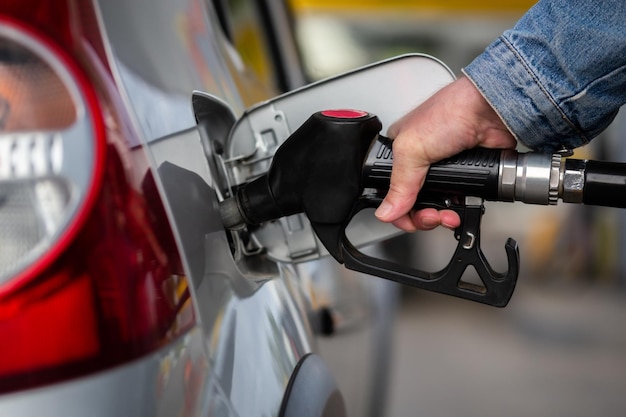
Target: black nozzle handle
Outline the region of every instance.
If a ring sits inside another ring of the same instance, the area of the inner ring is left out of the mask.
[[[459,153],[452,157],[431,165],[421,193],[429,194],[434,193],[452,196],[471,196],[480,197],[486,200],[497,200],[499,195],[499,175],[502,150],[498,149],[476,148]],[[390,139],[379,136],[368,153],[363,170],[362,182],[365,188],[371,188],[379,190],[388,190],[390,182],[393,158]]]
[[[230,224],[238,225],[237,219],[231,222],[230,217],[240,217],[248,224],[256,224],[294,214],[304,212],[312,222],[327,224],[340,223],[347,219],[360,193],[360,179],[363,162],[373,140],[381,128],[381,123],[375,115],[365,112],[353,110],[328,110],[315,113],[288,138],[277,150],[267,173],[239,188],[236,193],[238,213],[234,210],[223,210],[228,216]]]

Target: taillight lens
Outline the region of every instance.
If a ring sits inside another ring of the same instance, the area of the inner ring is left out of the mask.
[[[50,1],[0,3],[0,393],[34,386],[83,375],[131,360],[156,349],[189,329],[195,321],[187,284],[174,240],[142,147],[129,148],[127,144],[141,142],[124,136],[130,134],[123,109],[113,104],[121,101],[108,74],[102,53],[93,51],[92,39],[80,38],[82,24],[89,37],[98,36],[94,21],[71,20],[93,16],[90,1],[54,1],[55,15],[31,14],[25,9],[50,9]],[[41,23],[46,27],[46,36],[33,28]],[[2,16],[16,9],[20,18]],[[58,37],[48,36],[56,30],[60,33]]]
[[[69,240],[69,234],[76,230],[71,224],[81,220],[80,214],[91,190],[95,188],[98,170],[102,167],[102,147],[98,148],[94,109],[89,108],[87,99],[68,63],[49,46],[20,28],[6,24],[0,25],[0,249],[0,284],[10,281],[17,285],[16,275],[26,276],[33,267],[43,268],[52,249],[59,252]]]

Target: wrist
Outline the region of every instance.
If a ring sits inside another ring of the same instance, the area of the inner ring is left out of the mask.
[[[460,107],[465,114],[463,118],[471,121],[471,127],[474,131],[470,136],[474,143],[470,143],[470,147],[480,146],[493,147],[510,146],[515,143],[515,139],[500,116],[470,79],[466,76],[462,76],[455,82],[458,90],[458,95],[462,101],[462,106]]]

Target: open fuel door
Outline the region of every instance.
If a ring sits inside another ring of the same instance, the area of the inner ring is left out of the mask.
[[[425,55],[411,54],[374,64],[300,88],[254,106],[245,112],[233,125],[225,142],[213,154],[221,179],[220,189],[224,196],[232,195],[236,188],[266,173],[278,146],[306,121],[313,113],[327,109],[362,109],[377,115],[383,125],[382,133],[395,121],[443,87],[454,80],[454,75],[446,66],[436,59]],[[246,232],[247,253],[262,252],[271,259],[284,262],[300,262],[314,259],[329,254],[317,238],[304,214],[297,214],[266,223]],[[388,238],[397,233],[397,229],[377,221],[371,212],[363,212],[353,219],[346,232],[355,245],[361,246]]]

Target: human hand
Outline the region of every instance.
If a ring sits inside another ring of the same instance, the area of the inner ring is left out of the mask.
[[[453,229],[459,226],[461,221],[457,213],[451,210],[424,209],[419,211],[411,212],[417,196],[423,184],[430,165],[465,150],[480,146],[490,148],[514,148],[517,142],[497,114],[468,78],[461,77],[438,92],[392,125],[387,132],[389,137],[393,138],[393,164],[389,192],[376,211],[377,218],[384,222],[390,222],[400,229],[410,232],[417,230],[430,230],[440,225]]]

